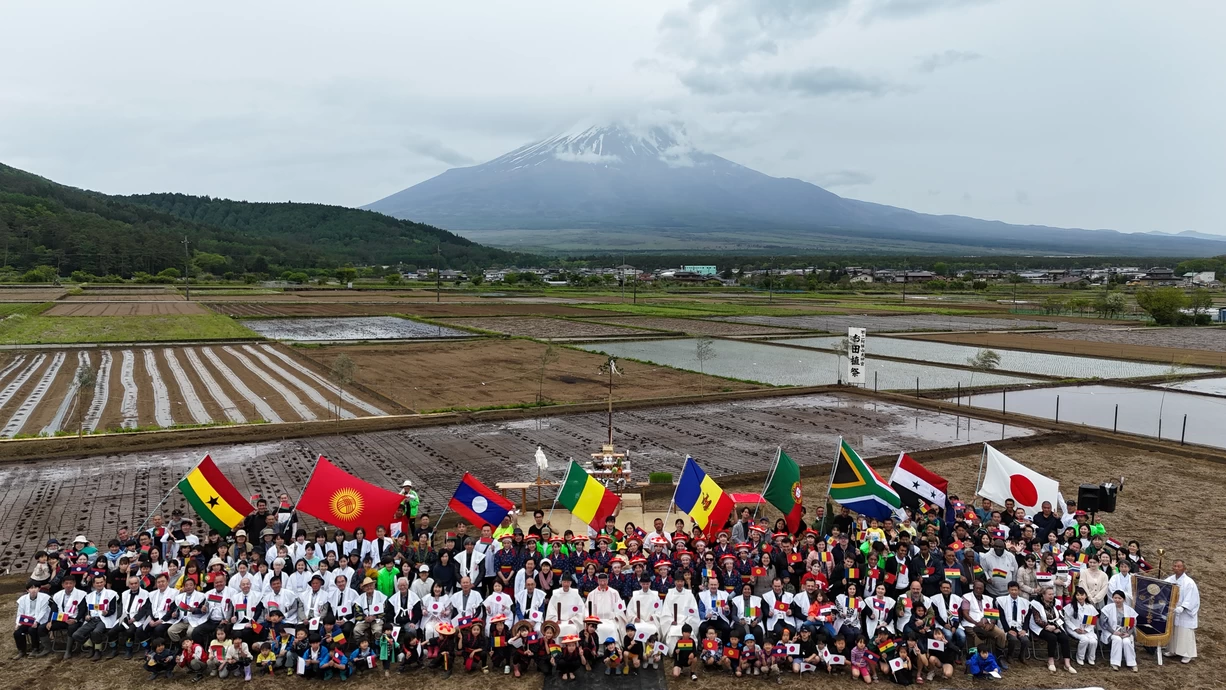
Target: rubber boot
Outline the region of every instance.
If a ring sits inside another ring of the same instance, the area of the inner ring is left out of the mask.
[[[51,651],[51,640],[49,635],[40,640],[40,648],[32,655],[36,658],[40,658],[48,655]]]
[[[74,639],[70,636],[66,636],[66,646],[64,654],[62,659],[66,660],[70,659],[72,653],[74,648]]]
[[[252,677],[252,674],[250,666],[246,666],[244,670],[244,681],[250,681]]]

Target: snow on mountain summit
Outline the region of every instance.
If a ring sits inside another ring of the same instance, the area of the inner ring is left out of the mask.
[[[588,125],[584,124],[537,142],[522,147],[477,167],[491,171],[508,171],[555,162],[588,164],[612,167],[634,167],[646,165],[689,166],[694,165],[693,149],[688,144],[683,128],[662,126],[634,127],[620,124],[602,125]]]

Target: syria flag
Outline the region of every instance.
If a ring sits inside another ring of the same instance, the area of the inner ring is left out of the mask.
[[[1049,502],[1054,506],[1058,504],[1059,490],[1058,482],[1034,471],[1015,461],[985,443],[986,468],[983,483],[977,493],[982,497],[1003,505],[1006,499],[1012,498],[1017,506],[1024,509],[1029,516],[1038,512],[1043,502]]]
[[[928,470],[912,458],[905,452],[901,452],[889,480],[892,487],[897,491],[903,504],[917,510],[921,500],[944,510],[946,506],[948,483],[946,479]]]

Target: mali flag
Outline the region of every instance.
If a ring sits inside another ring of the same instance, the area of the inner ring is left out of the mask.
[[[212,528],[224,535],[229,533],[245,519],[254,509],[228,479],[219,470],[210,456],[206,455],[195,468],[179,482],[178,488],[200,517]]]
[[[680,510],[689,514],[699,527],[710,532],[722,529],[734,507],[734,501],[697,464],[691,457],[687,456],[681,477],[674,496],[674,501]]]
[[[789,531],[795,533],[800,527],[803,502],[799,465],[780,449],[771,477],[763,494],[763,498],[783,514]]]
[[[321,455],[297,505],[297,509],[351,534],[358,527],[364,528],[367,534],[374,534],[377,527],[381,525],[386,527],[393,519],[403,498],[400,494],[379,487],[357,478],[337,467]]]
[[[563,485],[558,495],[557,502],[570,511],[579,519],[594,528],[599,529],[604,526],[606,518],[614,513],[621,499],[608,490],[586,472],[576,461],[572,460],[568,468]]]

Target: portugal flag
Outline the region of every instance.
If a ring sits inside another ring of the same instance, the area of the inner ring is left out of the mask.
[[[789,531],[794,533],[800,528],[803,503],[799,468],[796,462],[780,449],[774,470],[763,494],[764,499],[783,514]]]
[[[359,479],[340,469],[321,455],[297,505],[297,509],[350,533],[360,526],[370,535],[374,535],[377,525],[387,526],[392,522],[403,498],[400,494],[379,487]]]
[[[223,535],[227,534],[243,521],[254,509],[228,479],[222,474],[210,456],[206,455],[197,466],[179,482],[178,488],[203,521]]]

